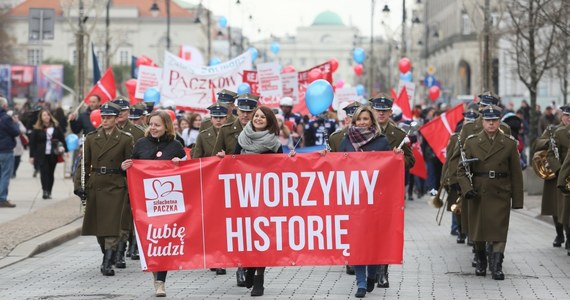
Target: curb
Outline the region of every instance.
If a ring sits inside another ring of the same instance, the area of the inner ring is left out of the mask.
[[[43,252],[47,251],[56,247],[79,236],[81,232],[83,217],[80,217],[68,224],[53,230],[31,239],[18,245],[4,258],[0,260],[0,269],[6,267]]]

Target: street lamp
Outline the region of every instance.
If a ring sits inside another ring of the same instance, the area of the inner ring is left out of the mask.
[[[166,6],[166,19],[167,25],[166,48],[169,52],[170,50],[171,43],[170,36],[170,20],[171,22],[170,13],[170,0],[165,0]],[[160,9],[155,0],[150,8],[151,14],[153,17],[157,17],[159,13]]]

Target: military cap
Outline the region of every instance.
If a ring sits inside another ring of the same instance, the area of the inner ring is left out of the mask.
[[[476,119],[480,114],[476,111],[472,109],[465,111],[463,113],[464,118],[469,121],[472,121]]]
[[[493,105],[489,105],[481,110],[480,112],[484,120],[495,120],[500,119],[501,115],[501,108],[497,106]]]
[[[224,89],[223,90],[217,93],[218,97],[218,101],[224,103],[232,103],[234,102],[237,95],[237,93]]]
[[[113,103],[117,104],[120,108],[120,110],[129,110],[130,106],[130,101],[120,96],[118,97],[112,101]]]
[[[343,109],[348,117],[352,117],[355,111],[361,106],[362,106],[358,101],[354,101],[345,107]]]
[[[228,108],[223,104],[219,102],[217,102],[207,108],[210,112],[210,115],[213,117],[223,117],[227,116],[228,110]]]
[[[499,97],[495,95],[490,92],[485,92],[477,97],[479,97],[479,105],[482,106],[494,105],[498,105],[499,101]]]
[[[100,115],[103,116],[117,116],[119,113],[121,109],[122,108],[118,105],[110,101],[107,101],[101,106],[100,111]]]
[[[388,110],[392,109],[393,101],[393,100],[385,96],[377,96],[377,97],[370,99],[369,100],[373,109],[378,110]]]
[[[130,113],[128,118],[131,119],[138,119],[147,114],[146,108],[145,104],[139,102],[130,107]]]
[[[259,96],[251,94],[242,94],[237,97],[237,106],[239,110],[244,111],[253,111],[257,106],[259,98]]]
[[[151,101],[149,102],[144,102],[144,103],[146,107],[146,112],[149,114],[154,110],[155,102]]]
[[[570,115],[570,105],[563,105],[565,106],[561,106],[560,109],[561,110],[563,114],[568,115]]]

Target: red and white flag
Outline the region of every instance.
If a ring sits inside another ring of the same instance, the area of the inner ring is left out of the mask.
[[[431,121],[423,125],[419,130],[441,162],[444,163],[446,155],[445,150],[451,135],[455,130],[457,123],[464,118],[463,117],[464,105],[462,103],[445,112]]]
[[[405,120],[412,120],[412,113],[409,102],[409,96],[405,87],[400,91],[400,92],[399,96],[396,96],[396,94],[393,88],[391,90],[391,95],[394,100],[394,105],[399,107],[401,109],[402,113],[402,118]]]
[[[94,95],[98,95],[101,100],[101,104],[113,99],[116,97],[116,88],[115,79],[111,68],[109,67],[101,78],[92,88],[89,92],[84,99],[84,103],[88,104],[88,100],[90,96]]]

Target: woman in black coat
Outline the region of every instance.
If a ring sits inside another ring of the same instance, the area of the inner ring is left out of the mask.
[[[37,120],[33,126],[33,129],[29,138],[30,144],[30,162],[34,165],[40,165],[40,175],[43,194],[43,199],[51,199],[51,194],[54,182],[54,174],[59,155],[63,155],[67,150],[64,134],[61,130],[57,121],[47,109],[42,109],[38,114]]]
[[[186,160],[186,153],[182,144],[176,140],[176,133],[170,115],[163,110],[153,111],[149,116],[149,126],[146,131],[145,137],[140,139],[135,143],[131,159],[125,160],[120,167],[125,171],[133,165],[132,159],[157,160],[171,160],[173,164],[177,165],[182,160]],[[154,284],[155,290],[156,297],[166,297],[165,286],[167,271],[153,273],[155,280]]]

